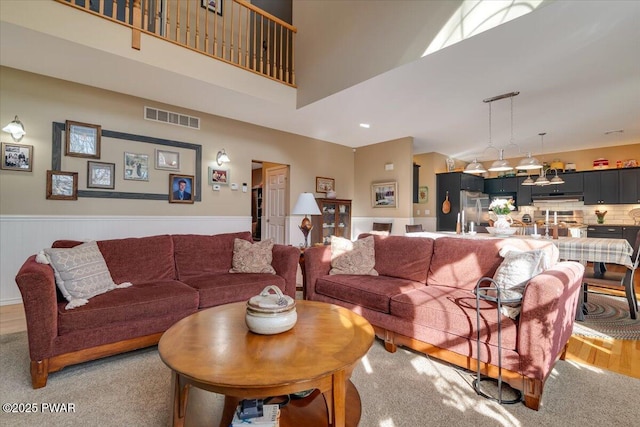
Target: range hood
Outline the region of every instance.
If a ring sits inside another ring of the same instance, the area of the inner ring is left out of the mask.
[[[584,200],[583,193],[548,193],[546,194],[540,194],[532,195],[533,202],[551,203],[574,202],[579,202]]]

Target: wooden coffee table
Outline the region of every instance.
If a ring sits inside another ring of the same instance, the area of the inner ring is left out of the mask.
[[[357,391],[349,379],[355,365],[368,351],[374,340],[373,328],[366,319],[349,310],[335,305],[311,301],[296,301],[298,320],[293,329],[277,335],[258,335],[249,331],[244,321],[246,302],[233,303],[204,310],[182,319],[164,333],[158,345],[160,357],[173,372],[173,426],[184,426],[189,388],[193,387],[225,395],[225,404],[220,426],[228,426],[238,401],[247,398],[262,398],[285,395],[312,389],[318,389],[311,396],[298,401],[294,400],[282,410],[280,426],[321,425],[339,427],[357,425],[361,415],[360,399]]]

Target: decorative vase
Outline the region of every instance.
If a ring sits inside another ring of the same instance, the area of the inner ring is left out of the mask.
[[[511,226],[512,221],[509,215],[498,215],[497,213],[497,219],[494,223],[493,227],[497,229],[509,229]]]

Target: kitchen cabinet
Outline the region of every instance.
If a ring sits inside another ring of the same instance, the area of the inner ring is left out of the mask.
[[[633,204],[640,203],[640,168],[631,168],[629,169],[621,169],[618,171],[619,177],[619,203],[624,204]]]
[[[457,216],[460,211],[461,202],[460,193],[463,190],[478,192],[484,192],[484,179],[479,176],[457,172],[436,174],[436,208],[437,212],[436,217],[437,221],[436,228],[439,231],[456,231]],[[451,208],[450,212],[446,214],[442,212],[442,205],[446,197],[447,191]]]
[[[484,193],[492,195],[498,195],[502,193],[516,193],[518,190],[518,182],[516,177],[507,177],[503,178],[496,178],[488,179],[484,180]]]
[[[584,181],[584,205],[609,204],[619,204],[619,195],[618,191],[619,185],[619,174],[618,170],[606,170],[602,171],[591,171],[582,173]]]
[[[582,194],[585,187],[583,180],[583,174],[579,173],[569,173],[565,174],[557,174],[564,180],[564,184],[553,184],[545,186],[532,186],[532,196],[541,195],[546,195],[550,194],[559,196],[563,194]],[[555,172],[551,173],[547,173],[547,177],[550,181],[555,176]]]
[[[623,226],[594,225],[588,225],[587,228],[587,237],[592,238],[602,238],[623,239]]]
[[[351,200],[339,199],[317,198],[316,200],[322,215],[315,215],[311,217],[313,228],[311,232],[311,239],[310,244],[321,243],[326,244],[330,244],[331,236],[343,237],[351,239]]]
[[[517,203],[519,207],[525,206],[529,206],[533,205],[532,196],[532,190],[533,186],[526,186],[521,184],[528,177],[517,177]]]

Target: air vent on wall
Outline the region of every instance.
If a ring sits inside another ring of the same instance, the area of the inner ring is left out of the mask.
[[[144,118],[147,120],[156,121],[196,129],[200,130],[200,120],[198,117],[190,116],[145,106],[144,109]]]

